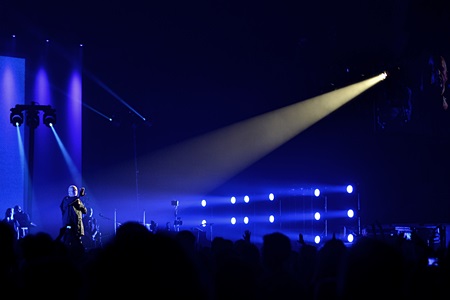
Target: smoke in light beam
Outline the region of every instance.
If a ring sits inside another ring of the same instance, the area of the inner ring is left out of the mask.
[[[87,104],[83,101],[83,106],[87,107],[87,108],[101,116],[110,121],[112,121],[112,118],[107,116],[104,114],[95,109]]]
[[[387,74],[382,74],[374,77],[325,94],[321,95],[245,120],[156,152],[141,160],[143,168],[150,170],[143,179],[144,185],[150,187],[148,198],[174,197],[180,200],[184,197],[205,194],[222,184],[241,171],[276,149],[291,139],[379,82],[385,78]]]
[[[71,173],[72,179],[75,182],[77,178],[81,178],[80,173],[77,168],[77,167],[70,156],[67,150],[56,131],[54,127],[55,126],[51,126],[52,131],[60,148],[69,171]]]
[[[19,142],[19,152],[21,164],[23,166],[23,170],[28,170],[27,162],[25,158],[25,153],[23,140],[21,134],[20,127],[16,125],[18,144]],[[28,174],[27,175],[28,177]]]
[[[119,101],[128,108],[140,118],[141,118],[143,122],[147,121],[145,117],[143,116],[133,108],[124,100],[105,84],[89,72],[85,71],[85,74],[95,82],[106,91],[116,99]]]

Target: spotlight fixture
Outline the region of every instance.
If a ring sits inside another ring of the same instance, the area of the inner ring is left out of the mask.
[[[43,121],[43,122],[46,126],[51,127],[56,123],[56,118],[55,109],[53,109],[49,106],[44,110]]]
[[[40,122],[39,115],[41,111],[44,113],[43,118],[43,122],[46,126],[51,127],[56,123],[56,115],[55,110],[49,105],[38,105],[34,102],[30,105],[24,105],[18,104],[14,107],[9,110],[11,111],[10,118],[10,123],[16,127],[20,127],[24,122],[24,111],[26,114],[26,123],[30,128],[35,129],[39,126]]]
[[[28,110],[26,114],[26,123],[30,128],[34,129],[38,127],[40,123],[39,118],[39,111],[34,109],[30,109],[32,110]]]
[[[24,120],[24,116],[22,110],[16,106],[15,108],[11,108],[10,121],[13,126],[19,127],[23,124]]]

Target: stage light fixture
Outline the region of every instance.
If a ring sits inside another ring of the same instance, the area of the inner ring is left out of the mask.
[[[27,110],[26,117],[26,123],[30,128],[34,129],[38,127],[40,123],[39,116],[39,111],[34,109],[30,109],[32,110]]]
[[[314,219],[318,221],[319,220],[321,219],[321,215],[320,212],[315,212],[314,217]]]
[[[350,218],[353,218],[355,214],[353,210],[351,209],[350,208],[347,212],[347,216]]]
[[[346,188],[347,193],[351,194],[353,191],[353,186],[352,185],[348,185]]]
[[[347,235],[347,240],[349,243],[353,243],[355,239],[355,235],[352,233],[351,233]]]
[[[321,242],[321,238],[318,234],[316,237],[315,235],[314,241],[317,245],[318,244]]]
[[[43,122],[46,126],[50,127],[56,124],[56,115],[55,110],[49,105],[38,105],[33,101],[31,105],[26,105],[18,104],[14,107],[10,109],[11,112],[10,117],[10,121],[13,126],[21,126],[25,122],[30,128],[35,129],[39,126],[40,122],[39,116],[41,111],[44,113],[43,118]],[[26,115],[26,121],[24,118],[24,112]]]
[[[44,110],[43,121],[43,122],[46,126],[51,127],[55,125],[56,123],[56,118],[55,109],[48,107],[48,108]]]
[[[24,118],[24,116],[22,111],[20,108],[14,107],[16,108],[11,108],[10,121],[13,126],[19,127],[23,124]]]
[[[320,191],[317,187],[314,191],[314,195],[317,197],[321,196],[320,195]]]

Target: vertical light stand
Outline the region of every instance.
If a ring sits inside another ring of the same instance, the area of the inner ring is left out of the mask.
[[[324,229],[324,234],[326,238],[328,235],[328,223],[327,206],[327,196],[325,196],[324,199],[324,207],[325,217],[324,224],[325,228]]]
[[[362,235],[361,234],[361,225],[360,208],[360,195],[358,191],[357,198],[357,211],[358,217],[357,215],[358,229],[358,236]]]
[[[115,208],[114,213],[114,234],[116,234],[117,228],[117,211]]]

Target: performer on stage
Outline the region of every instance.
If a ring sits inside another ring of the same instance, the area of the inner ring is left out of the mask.
[[[87,210],[87,214],[83,215],[83,223],[85,235],[82,237],[82,241],[86,249],[91,249],[103,246],[102,245],[101,234],[97,220],[94,216],[94,212],[92,207],[88,207]]]
[[[20,226],[18,222],[14,217],[14,209],[12,208],[7,208],[5,212],[5,217],[1,221],[11,227],[14,231],[15,235],[15,239],[19,239],[19,226]]]
[[[60,231],[60,236],[57,238],[62,239],[64,244],[70,247],[78,247],[81,249],[83,249],[81,237],[84,236],[83,215],[87,213],[87,209],[81,200],[79,196],[84,196],[84,188],[81,189],[80,195],[78,189],[75,185],[70,185],[68,188],[68,195],[63,198],[61,202],[60,207],[62,215],[62,224],[63,226]]]
[[[32,227],[36,227],[36,226],[31,220],[29,214],[23,211],[21,206],[19,205],[15,205],[14,208],[14,219],[18,220],[19,226],[19,238],[22,238],[26,236],[30,231]]]

